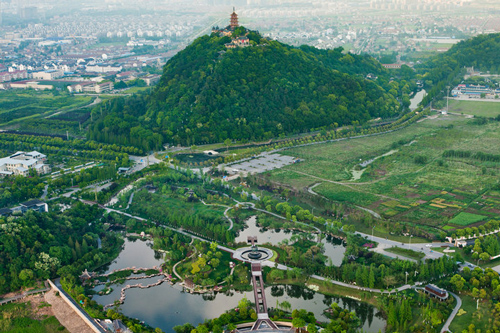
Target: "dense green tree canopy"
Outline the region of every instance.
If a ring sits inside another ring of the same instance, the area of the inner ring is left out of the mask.
[[[102,106],[104,116],[92,126],[89,137],[101,141],[134,144],[146,149],[155,148],[163,142],[187,144],[213,142],[221,142],[228,138],[235,140],[256,140],[321,128],[331,128],[334,123],[341,125],[357,121],[361,123],[373,118],[394,116],[399,110],[398,102],[375,83],[364,78],[365,73],[380,73],[385,70],[372,58],[343,53],[341,49],[325,51],[309,47],[295,48],[278,42],[261,39],[256,44],[254,35],[250,47],[227,49],[225,45],[231,38],[214,35],[199,38],[169,61],[165,67],[160,83],[151,95],[136,96],[125,101],[113,101]]]

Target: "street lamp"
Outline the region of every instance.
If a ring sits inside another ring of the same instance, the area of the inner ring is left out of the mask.
[[[405,284],[407,284],[407,278],[409,273],[407,272],[405,272]]]
[[[409,246],[409,250],[411,246],[411,239],[413,236],[414,235],[410,235]]]
[[[375,226],[373,226],[372,229],[372,242],[374,239],[374,230]]]

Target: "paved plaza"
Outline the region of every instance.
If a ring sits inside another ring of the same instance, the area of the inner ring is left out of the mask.
[[[226,170],[230,173],[244,173],[249,174],[256,173],[260,173],[283,167],[294,163],[298,160],[295,157],[277,154],[262,154],[257,157],[252,159],[247,160],[243,162],[226,166]]]

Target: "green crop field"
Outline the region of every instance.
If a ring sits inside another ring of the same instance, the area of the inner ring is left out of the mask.
[[[451,224],[463,226],[467,226],[481,221],[487,218],[486,216],[468,213],[466,212],[461,212],[451,220],[448,222]]]
[[[475,99],[469,100],[449,100],[449,111],[451,112],[484,117],[495,117],[500,115],[500,101],[496,102],[488,102]]]
[[[500,163],[483,161],[472,158],[460,158],[442,157],[445,150],[462,150],[500,155],[500,123],[493,121],[479,125],[476,120],[454,115],[438,115],[398,131],[381,135],[290,149],[279,153],[301,158],[305,161],[269,172],[272,181],[290,185],[297,189],[305,189],[336,202],[344,202],[369,209],[391,221],[413,222],[431,227],[445,227],[452,218],[463,211],[473,214],[485,216],[485,221],[492,218],[499,218],[500,212],[497,207],[500,202],[500,194],[493,186],[500,181]],[[357,178],[353,178],[353,172],[359,163],[374,160],[365,167]]]
[[[5,125],[18,122],[22,120],[38,117],[44,117],[62,111],[66,111],[86,105],[92,102],[93,97],[85,96],[72,96],[68,94],[58,94],[54,95],[53,92],[21,91],[6,91],[0,92],[0,125]]]

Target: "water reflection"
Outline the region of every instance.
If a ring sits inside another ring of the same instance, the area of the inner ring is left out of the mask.
[[[125,302],[120,306],[120,311],[128,316],[142,320],[154,327],[158,327],[167,332],[174,332],[172,328],[177,325],[182,325],[188,322],[194,325],[201,323],[206,319],[218,317],[227,310],[234,308],[245,295],[249,300],[254,301],[252,292],[243,293],[235,291],[230,291],[223,293],[212,293],[201,295],[185,293],[179,285],[172,286],[165,283],[159,286],[147,289],[139,289],[135,288],[127,290]],[[359,302],[350,298],[326,296],[309,289],[291,285],[268,286],[265,290],[268,305],[272,307],[286,300],[290,303],[293,309],[305,309],[314,313],[317,319],[323,321],[329,321],[322,312],[335,301],[339,306],[355,312],[361,320],[363,329],[367,332],[377,332],[385,327],[385,323],[377,309],[368,304]],[[124,248],[119,257],[109,266],[108,270],[132,266],[150,267],[159,264],[160,260],[155,259],[154,252],[150,246],[150,242],[126,240]],[[119,298],[121,289],[130,282],[126,281],[122,284],[112,285],[113,291],[107,295],[94,295],[93,299],[103,305],[112,303]],[[133,282],[145,285],[154,282],[158,277]],[[98,286],[95,290],[101,290],[104,286]]]
[[[277,245],[285,239],[289,240],[293,234],[290,230],[268,229],[261,228],[257,225],[256,216],[251,216],[246,222],[248,227],[241,232],[235,240],[237,242],[242,242],[247,243],[247,236],[257,236],[259,244],[263,244],[268,242],[273,245]],[[345,248],[341,240],[328,235],[322,239],[325,251],[324,254],[330,259],[333,266],[341,266],[344,255]]]
[[[119,256],[108,265],[102,267],[99,271],[106,273],[116,270],[133,267],[140,268],[151,268],[155,266],[158,266],[163,263],[163,253],[152,250],[153,243],[150,241],[144,241],[137,239],[126,239]]]

